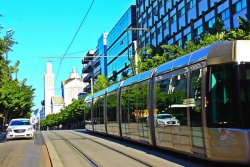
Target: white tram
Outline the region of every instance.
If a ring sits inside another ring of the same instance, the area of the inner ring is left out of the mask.
[[[250,57],[249,53],[250,49],[250,41],[246,40],[218,42],[211,45],[161,65],[157,68],[150,70],[118,83],[104,90],[98,92],[91,96],[86,97],[86,129],[91,131],[119,137],[135,141],[165,149],[181,152],[193,156],[207,159],[212,161],[225,162],[244,164],[250,164]]]

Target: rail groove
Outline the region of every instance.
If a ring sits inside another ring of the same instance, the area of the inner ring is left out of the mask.
[[[72,132],[68,132],[66,133],[70,133],[83,138],[84,139],[86,139],[96,143],[111,150],[121,154],[138,162],[145,165],[145,166],[152,167],[154,166],[152,165],[147,163],[142,160],[138,159],[135,158],[130,155],[127,154],[114,148],[108,146],[104,144],[91,139],[85,137],[76,133]]]
[[[70,142],[66,139],[57,133],[53,131],[50,132],[52,132],[62,139],[63,140],[74,149],[87,161],[90,165],[94,167],[98,167],[99,166],[95,164],[97,163],[95,163],[82,152],[75,146]]]

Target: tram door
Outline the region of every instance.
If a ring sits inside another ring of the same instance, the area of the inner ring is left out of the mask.
[[[204,135],[203,131],[202,122],[202,69],[198,69],[190,72],[190,80],[189,98],[189,102],[190,122],[191,138],[192,146],[192,150],[194,154],[206,155],[205,154]]]

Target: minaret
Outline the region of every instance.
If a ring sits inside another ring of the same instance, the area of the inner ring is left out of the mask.
[[[47,62],[46,65],[46,69],[45,69],[46,71],[44,75],[44,94],[45,108],[44,106],[45,110],[45,117],[49,114],[51,114],[51,97],[54,96],[54,74],[52,72],[52,64],[51,62]]]

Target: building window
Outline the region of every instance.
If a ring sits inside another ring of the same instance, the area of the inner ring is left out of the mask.
[[[201,26],[197,28],[196,31],[196,36],[199,36],[203,31],[203,27]]]
[[[191,33],[190,33],[186,35],[186,41],[191,41]]]
[[[152,32],[151,34],[151,38],[155,38],[156,34],[156,32]]]
[[[159,1],[158,5],[160,9],[163,5],[162,4],[162,0],[159,0]]]
[[[242,0],[238,1],[235,5],[235,13],[236,13],[240,11],[245,8],[246,8],[246,0]]]
[[[148,19],[150,19],[152,14],[153,13],[148,13]]]
[[[192,1],[188,2],[188,8],[190,9],[194,7],[195,5],[196,7],[196,0],[190,0]]]
[[[184,7],[180,9],[179,12],[179,16],[181,16],[185,14],[185,7]]]
[[[169,21],[165,21],[167,22],[163,23],[163,28],[164,30],[169,27]]]
[[[212,28],[215,22],[215,18],[213,18],[209,20],[208,23],[207,27],[210,28]]]
[[[230,14],[229,9],[227,9],[223,11],[220,15],[221,20],[223,21],[230,17]]]
[[[175,22],[176,22],[176,14],[175,14],[170,18],[171,24]]]
[[[157,30],[157,34],[163,33],[162,32],[162,28],[160,26]]]
[[[182,39],[180,39],[176,42],[178,42],[178,46],[182,48]]]

